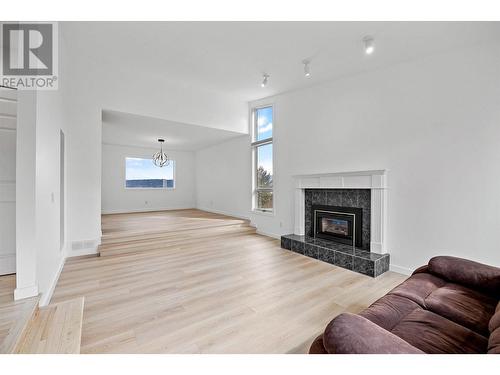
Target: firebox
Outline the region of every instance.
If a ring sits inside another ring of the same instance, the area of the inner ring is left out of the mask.
[[[329,240],[359,247],[362,247],[362,209],[353,207],[343,207],[331,206],[313,205],[312,210],[313,226],[312,230],[313,237]]]

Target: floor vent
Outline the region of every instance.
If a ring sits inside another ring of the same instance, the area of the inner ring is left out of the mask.
[[[82,241],[73,241],[72,244],[72,250],[78,250],[95,248],[99,245],[98,244],[96,240],[84,240]]]

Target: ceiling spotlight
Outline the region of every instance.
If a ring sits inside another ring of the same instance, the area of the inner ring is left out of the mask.
[[[264,73],[263,76],[263,80],[261,84],[262,89],[263,88],[267,86],[268,80],[270,76],[269,75]]]
[[[304,67],[304,73],[305,77],[309,78],[311,75],[310,65],[310,61],[306,60],[303,61]]]
[[[374,39],[370,36],[365,36],[363,39],[365,53],[368,55],[372,54],[374,52],[375,48]]]

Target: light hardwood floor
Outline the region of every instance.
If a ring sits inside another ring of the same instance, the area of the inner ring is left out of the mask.
[[[81,353],[305,353],[312,341],[333,317],[344,311],[358,312],[405,279],[405,276],[390,272],[376,279],[365,276],[282,249],[278,240],[256,234],[252,230],[241,232],[242,227],[248,227],[248,223],[242,220],[194,210],[102,216],[104,251],[131,245],[124,253],[118,251],[108,256],[68,260],[61,275],[51,303],[85,296],[81,349]],[[225,231],[217,234],[223,225],[235,231]],[[211,228],[211,235],[207,235],[207,228]]]
[[[35,313],[39,302],[39,297],[34,297],[17,301],[14,301],[14,292],[16,285],[16,275],[0,276],[0,354],[13,353],[18,347],[20,338],[23,336],[25,328]]]

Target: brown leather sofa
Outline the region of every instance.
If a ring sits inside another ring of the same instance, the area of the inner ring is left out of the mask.
[[[440,256],[431,259],[427,265],[419,268],[405,281],[357,315],[346,313],[339,315],[329,323],[323,334],[314,341],[310,349],[310,354],[340,354],[441,353],[479,353],[500,354],[500,268],[486,265],[464,259],[446,256]]]

